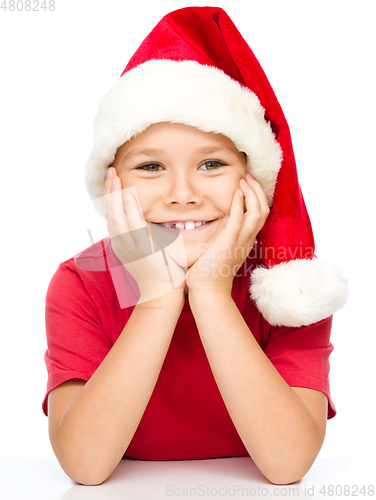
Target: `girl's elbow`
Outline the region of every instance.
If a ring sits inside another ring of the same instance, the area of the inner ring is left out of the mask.
[[[97,459],[93,460],[81,453],[77,453],[77,450],[68,450],[59,448],[61,449],[54,449],[56,457],[62,469],[69,478],[75,482],[85,486],[97,486],[103,483],[113,472],[116,466],[113,462],[106,463],[102,460]]]
[[[64,471],[70,479],[79,484],[86,486],[98,486],[106,481],[113,471],[108,471],[88,469],[83,467],[71,467],[61,464]]]
[[[98,486],[102,484],[107,478],[107,477],[103,479],[99,479],[95,477],[88,476],[88,477],[83,476],[82,479],[79,477],[78,476],[76,480],[74,477],[71,477],[72,480],[84,486]]]
[[[61,467],[67,476],[75,482],[87,486],[97,486],[103,483],[112,473],[115,469],[121,458],[118,461],[117,457],[103,453],[94,452],[89,446],[84,447],[81,442],[80,446],[63,436],[59,436],[57,432],[50,432],[50,441],[56,457]]]
[[[296,463],[293,461],[290,462],[276,463],[267,467],[262,471],[264,475],[272,484],[279,485],[288,485],[296,482],[303,478],[308,472],[313,463],[310,459],[309,463]]]
[[[279,485],[286,485],[294,483],[303,478],[308,472],[317,458],[323,442],[324,436],[316,436],[308,442],[304,443],[302,441],[292,446],[288,446],[288,452],[279,454],[273,452],[273,457],[270,461],[270,454],[268,461],[263,463],[263,474],[272,484]]]
[[[294,473],[290,471],[280,473],[279,471],[275,472],[271,471],[273,472],[264,473],[264,474],[266,478],[271,483],[275,485],[280,485],[280,486],[292,484],[301,479],[305,474],[305,472],[301,474],[299,473]]]

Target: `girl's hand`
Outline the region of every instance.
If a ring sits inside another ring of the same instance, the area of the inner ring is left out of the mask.
[[[201,256],[188,270],[186,281],[187,286],[190,292],[199,291],[223,291],[231,294],[233,278],[252,249],[257,235],[263,226],[270,211],[264,191],[259,184],[248,172],[246,176],[248,185],[244,183],[244,179],[240,180],[241,189],[236,190],[231,204],[230,213],[226,225],[207,248]],[[245,193],[242,198],[240,193]]]
[[[116,256],[136,281],[141,293],[138,303],[145,302],[169,292],[175,289],[184,293],[186,272],[164,251],[157,251],[166,247],[161,241],[156,241],[157,230],[153,230],[154,239],[151,238],[150,224],[146,222],[142,214],[142,210],[137,205],[134,188],[122,189],[122,184],[115,168],[111,166],[108,170],[105,185],[105,216],[113,250]],[[128,192],[132,190],[134,195]]]

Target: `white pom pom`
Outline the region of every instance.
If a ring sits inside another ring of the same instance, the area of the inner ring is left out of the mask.
[[[264,317],[271,325],[282,326],[298,327],[315,323],[329,316],[344,306],[348,299],[348,293],[347,280],[337,266],[317,258],[312,259],[294,260],[277,265],[272,268],[258,268],[252,273],[251,280],[250,293],[258,308]]]

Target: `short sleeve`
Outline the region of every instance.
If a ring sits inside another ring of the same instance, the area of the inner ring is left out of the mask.
[[[65,381],[72,379],[80,379],[86,381],[91,377],[112,347],[110,340],[105,334],[101,322],[101,318],[95,303],[81,277],[75,270],[71,268],[69,262],[61,264],[52,278],[47,291],[45,316],[46,320],[47,349],[44,357],[48,374],[47,388],[42,406],[44,414],[48,415],[47,399],[50,391]]]
[[[330,336],[332,324],[332,316],[314,324],[298,328],[282,327],[273,327],[270,333],[267,344],[263,350],[283,378],[292,387],[305,387],[323,392],[328,398],[328,417],[329,419],[335,416],[336,412],[330,393],[329,380],[329,356],[333,350],[333,346],[330,342]]]

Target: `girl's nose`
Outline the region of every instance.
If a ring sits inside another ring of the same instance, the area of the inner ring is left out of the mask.
[[[203,202],[203,197],[199,188],[192,180],[187,178],[188,177],[184,175],[171,179],[170,183],[168,188],[167,193],[164,198],[164,202],[167,204],[173,203],[182,205],[191,204],[199,204]]]

